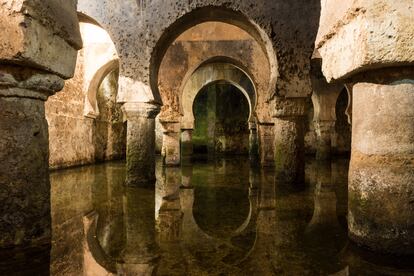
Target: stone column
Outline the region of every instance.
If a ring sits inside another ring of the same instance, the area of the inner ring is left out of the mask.
[[[11,247],[23,245],[35,245],[50,243],[51,233],[49,163],[48,125],[46,120],[44,103],[48,97],[63,88],[64,82],[60,77],[36,70],[14,66],[0,66],[0,73],[0,203],[0,247]]]
[[[169,166],[179,166],[181,161],[180,144],[180,122],[176,121],[161,121],[163,128],[163,143],[162,152],[164,159],[164,165]]]
[[[336,104],[339,96],[344,87],[342,83],[328,84],[321,71],[322,60],[317,50],[315,52],[312,61],[311,79],[313,92],[312,97],[312,101],[314,109],[314,122],[317,139],[317,151],[316,156],[317,160],[330,160],[332,152],[332,138],[335,133],[336,111]]]
[[[274,124],[272,123],[259,123],[258,126],[259,149],[260,162],[262,167],[274,167]]]
[[[182,162],[191,162],[192,157],[193,153],[193,145],[192,141],[193,129],[182,129],[181,136],[181,156]]]
[[[258,139],[257,126],[255,122],[249,122],[249,128],[250,132],[249,137],[249,157],[251,162],[255,163],[258,161],[259,151]]]
[[[42,244],[50,244],[50,230],[51,224],[50,201],[49,162],[48,129],[44,104],[48,97],[63,88],[65,79],[72,78],[75,68],[77,51],[82,46],[76,9],[76,0],[61,1],[58,8],[54,0],[44,0],[41,5],[28,0],[2,1],[0,7],[0,134],[0,247],[35,246]]]
[[[348,92],[352,91],[352,149],[349,176],[348,219],[349,237],[360,245],[383,252],[399,254],[414,254],[414,160],[414,81],[414,44],[412,43],[414,32],[413,23],[414,17],[412,1],[400,1],[384,0],[378,1],[362,0],[350,1],[338,6],[335,1],[328,1],[322,6],[319,29],[315,44],[323,60],[323,74],[330,83],[336,80],[354,84],[353,89],[347,86]]]
[[[275,124],[274,131],[275,138],[274,143],[274,147],[276,174],[276,179],[281,183],[291,184],[296,183],[301,185],[304,181],[304,171],[305,161],[304,138],[305,134],[304,127],[306,98],[283,98],[277,97],[275,101],[275,107],[274,120]]]
[[[330,160],[332,152],[332,136],[334,132],[335,126],[335,121],[324,121],[318,120],[314,122],[315,126],[315,130],[317,137],[317,146],[316,159],[319,160]]]
[[[370,82],[361,82],[354,85],[353,90],[353,111],[352,152],[349,175],[349,200],[348,221],[350,238],[359,244],[376,250],[398,254],[414,254],[414,116],[414,79],[402,79],[384,84]]]
[[[155,118],[159,111],[159,106],[148,103],[125,103],[122,108],[127,120],[127,166],[126,185],[129,186],[153,186],[156,180],[155,175]]]

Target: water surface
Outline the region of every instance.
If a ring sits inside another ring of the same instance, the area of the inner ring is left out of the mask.
[[[274,172],[268,169],[253,169],[245,157],[235,157],[209,161],[199,161],[177,168],[164,168],[157,162],[157,181],[155,189],[124,187],[125,165],[122,161],[51,172],[53,237],[51,248],[35,249],[22,252],[8,251],[0,252],[0,275],[104,275],[108,272],[132,275],[154,274],[159,275],[414,275],[412,260],[379,255],[357,248],[348,240],[346,229],[348,161],[340,159],[328,164],[308,160],[306,170],[306,182],[291,186],[275,183]]]

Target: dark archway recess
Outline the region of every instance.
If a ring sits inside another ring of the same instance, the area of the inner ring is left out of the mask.
[[[248,122],[250,109],[248,101],[243,93],[234,86],[224,81],[221,81],[210,84],[202,89],[198,94],[193,105],[193,111],[195,115],[195,127],[193,135],[194,152],[200,154],[206,154],[213,155],[218,154],[231,155],[248,154],[249,146],[249,133]]]

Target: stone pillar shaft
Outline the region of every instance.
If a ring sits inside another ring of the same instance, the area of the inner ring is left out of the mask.
[[[303,183],[304,179],[305,154],[304,145],[304,137],[305,135],[304,126],[305,106],[306,100],[303,98],[276,98],[275,104],[276,108],[274,116],[275,128],[274,127],[275,138],[274,142],[275,148],[274,147],[276,174],[276,178],[279,182],[288,184],[299,183]]]
[[[127,125],[127,169],[126,184],[133,186],[153,186],[155,182],[155,118],[160,109],[157,105],[146,103],[125,103],[123,106],[123,110],[128,120]]]
[[[179,166],[181,161],[180,144],[180,122],[161,122],[163,126],[164,130],[163,135],[163,148],[162,152],[164,157],[164,165],[169,166]]]
[[[359,244],[384,252],[399,254],[414,254],[414,248],[414,120],[414,80],[402,80],[387,85],[372,83],[356,83],[353,90],[353,113],[352,152],[349,176],[349,196],[348,225],[350,238]]]
[[[5,67],[0,67],[0,195],[0,247],[29,246],[50,243],[51,227],[49,165],[48,125],[45,116],[45,110],[44,101],[55,92],[63,88],[64,82],[60,77],[31,69],[16,67]]]

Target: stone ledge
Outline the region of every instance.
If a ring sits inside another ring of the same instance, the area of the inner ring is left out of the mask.
[[[9,37],[10,39],[0,40],[0,63],[9,63],[24,65],[44,70],[58,75],[64,78],[69,78],[73,77],[77,55],[77,50],[70,45],[62,38],[56,35],[49,29],[42,25],[36,20],[22,14],[17,14],[9,15],[2,9],[0,9],[0,17],[5,18],[0,20],[0,28],[4,37]]]
[[[317,43],[317,47],[323,59],[323,71],[328,81],[345,79],[357,73],[374,69],[414,64],[414,48],[411,42],[414,31],[412,7],[414,8],[412,1],[404,0],[405,1],[383,0],[375,1],[361,0],[352,5],[341,15],[337,15],[338,19],[327,26],[321,25],[319,31],[320,33]],[[321,24],[328,20],[328,11],[322,11]]]

